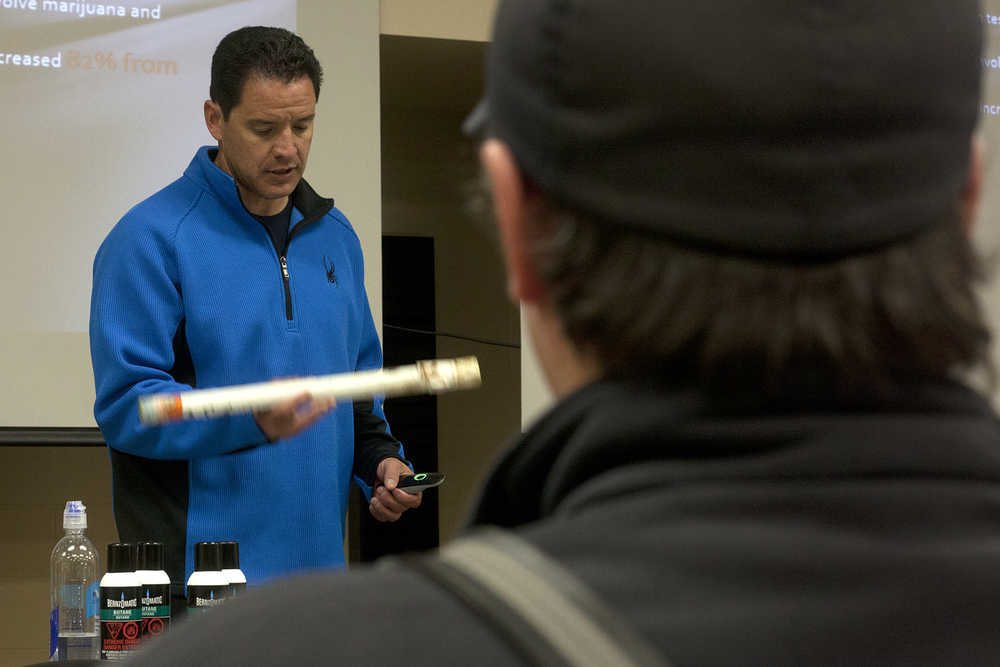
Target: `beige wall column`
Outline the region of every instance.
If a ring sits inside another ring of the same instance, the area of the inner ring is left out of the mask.
[[[498,0],[381,0],[380,17],[382,34],[484,42],[489,40],[490,27]],[[522,426],[527,426],[552,403],[552,396],[545,384],[526,333],[522,315],[521,322],[520,390],[521,420]]]
[[[380,115],[379,70],[379,6],[369,0],[300,0],[298,14],[298,32],[314,50],[324,69],[324,84],[317,107],[317,121],[306,177],[321,195],[334,197],[336,205],[350,220],[360,238],[365,260],[365,282],[377,329],[381,330],[382,312]]]
[[[491,22],[498,0],[381,0],[381,34],[488,42]]]

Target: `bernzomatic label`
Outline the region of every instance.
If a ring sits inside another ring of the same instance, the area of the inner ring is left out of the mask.
[[[208,609],[221,605],[229,595],[230,590],[230,586],[228,584],[219,586],[206,585],[189,585],[187,588],[187,606],[189,611],[201,612]]]
[[[134,587],[101,587],[101,609],[100,613],[101,635],[101,660],[123,660],[139,647],[141,635],[141,621],[140,588]]]
[[[169,627],[171,611],[170,605],[169,584],[149,584],[140,588],[141,628],[141,635],[142,639],[162,634]]]

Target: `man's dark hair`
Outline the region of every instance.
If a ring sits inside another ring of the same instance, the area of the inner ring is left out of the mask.
[[[869,252],[820,263],[798,263],[722,254],[677,245],[669,240],[570,212],[541,196],[539,210],[532,211],[532,255],[566,332],[577,348],[594,353],[608,376],[659,375],[680,380],[692,379],[715,393],[751,389],[763,396],[818,391],[845,396],[891,392],[914,378],[943,379],[963,370],[983,369],[992,380],[989,352],[990,337],[974,289],[984,272],[957,215],[906,240]]]
[[[213,56],[211,70],[210,98],[220,106],[223,118],[227,119],[232,109],[239,104],[244,83],[251,77],[272,78],[288,83],[307,75],[313,83],[315,95],[318,100],[322,79],[322,68],[311,48],[297,35],[283,28],[256,26],[251,26],[238,29],[226,35],[219,43]]]

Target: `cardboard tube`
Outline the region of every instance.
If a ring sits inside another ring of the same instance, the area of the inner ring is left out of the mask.
[[[463,357],[452,359],[424,360],[411,365],[387,369],[274,380],[265,382],[171,393],[152,394],[139,397],[139,416],[142,423],[150,426],[188,419],[200,419],[269,409],[276,404],[303,393],[308,393],[314,398],[344,400],[369,399],[376,395],[394,396],[426,394],[478,387],[482,383],[477,357]]]

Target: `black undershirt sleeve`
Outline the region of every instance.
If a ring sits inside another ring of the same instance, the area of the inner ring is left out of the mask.
[[[354,442],[354,474],[371,486],[375,485],[377,468],[380,462],[387,458],[396,458],[410,465],[400,454],[400,443],[389,431],[385,420],[375,414],[373,401],[354,401],[353,409],[355,437]]]

